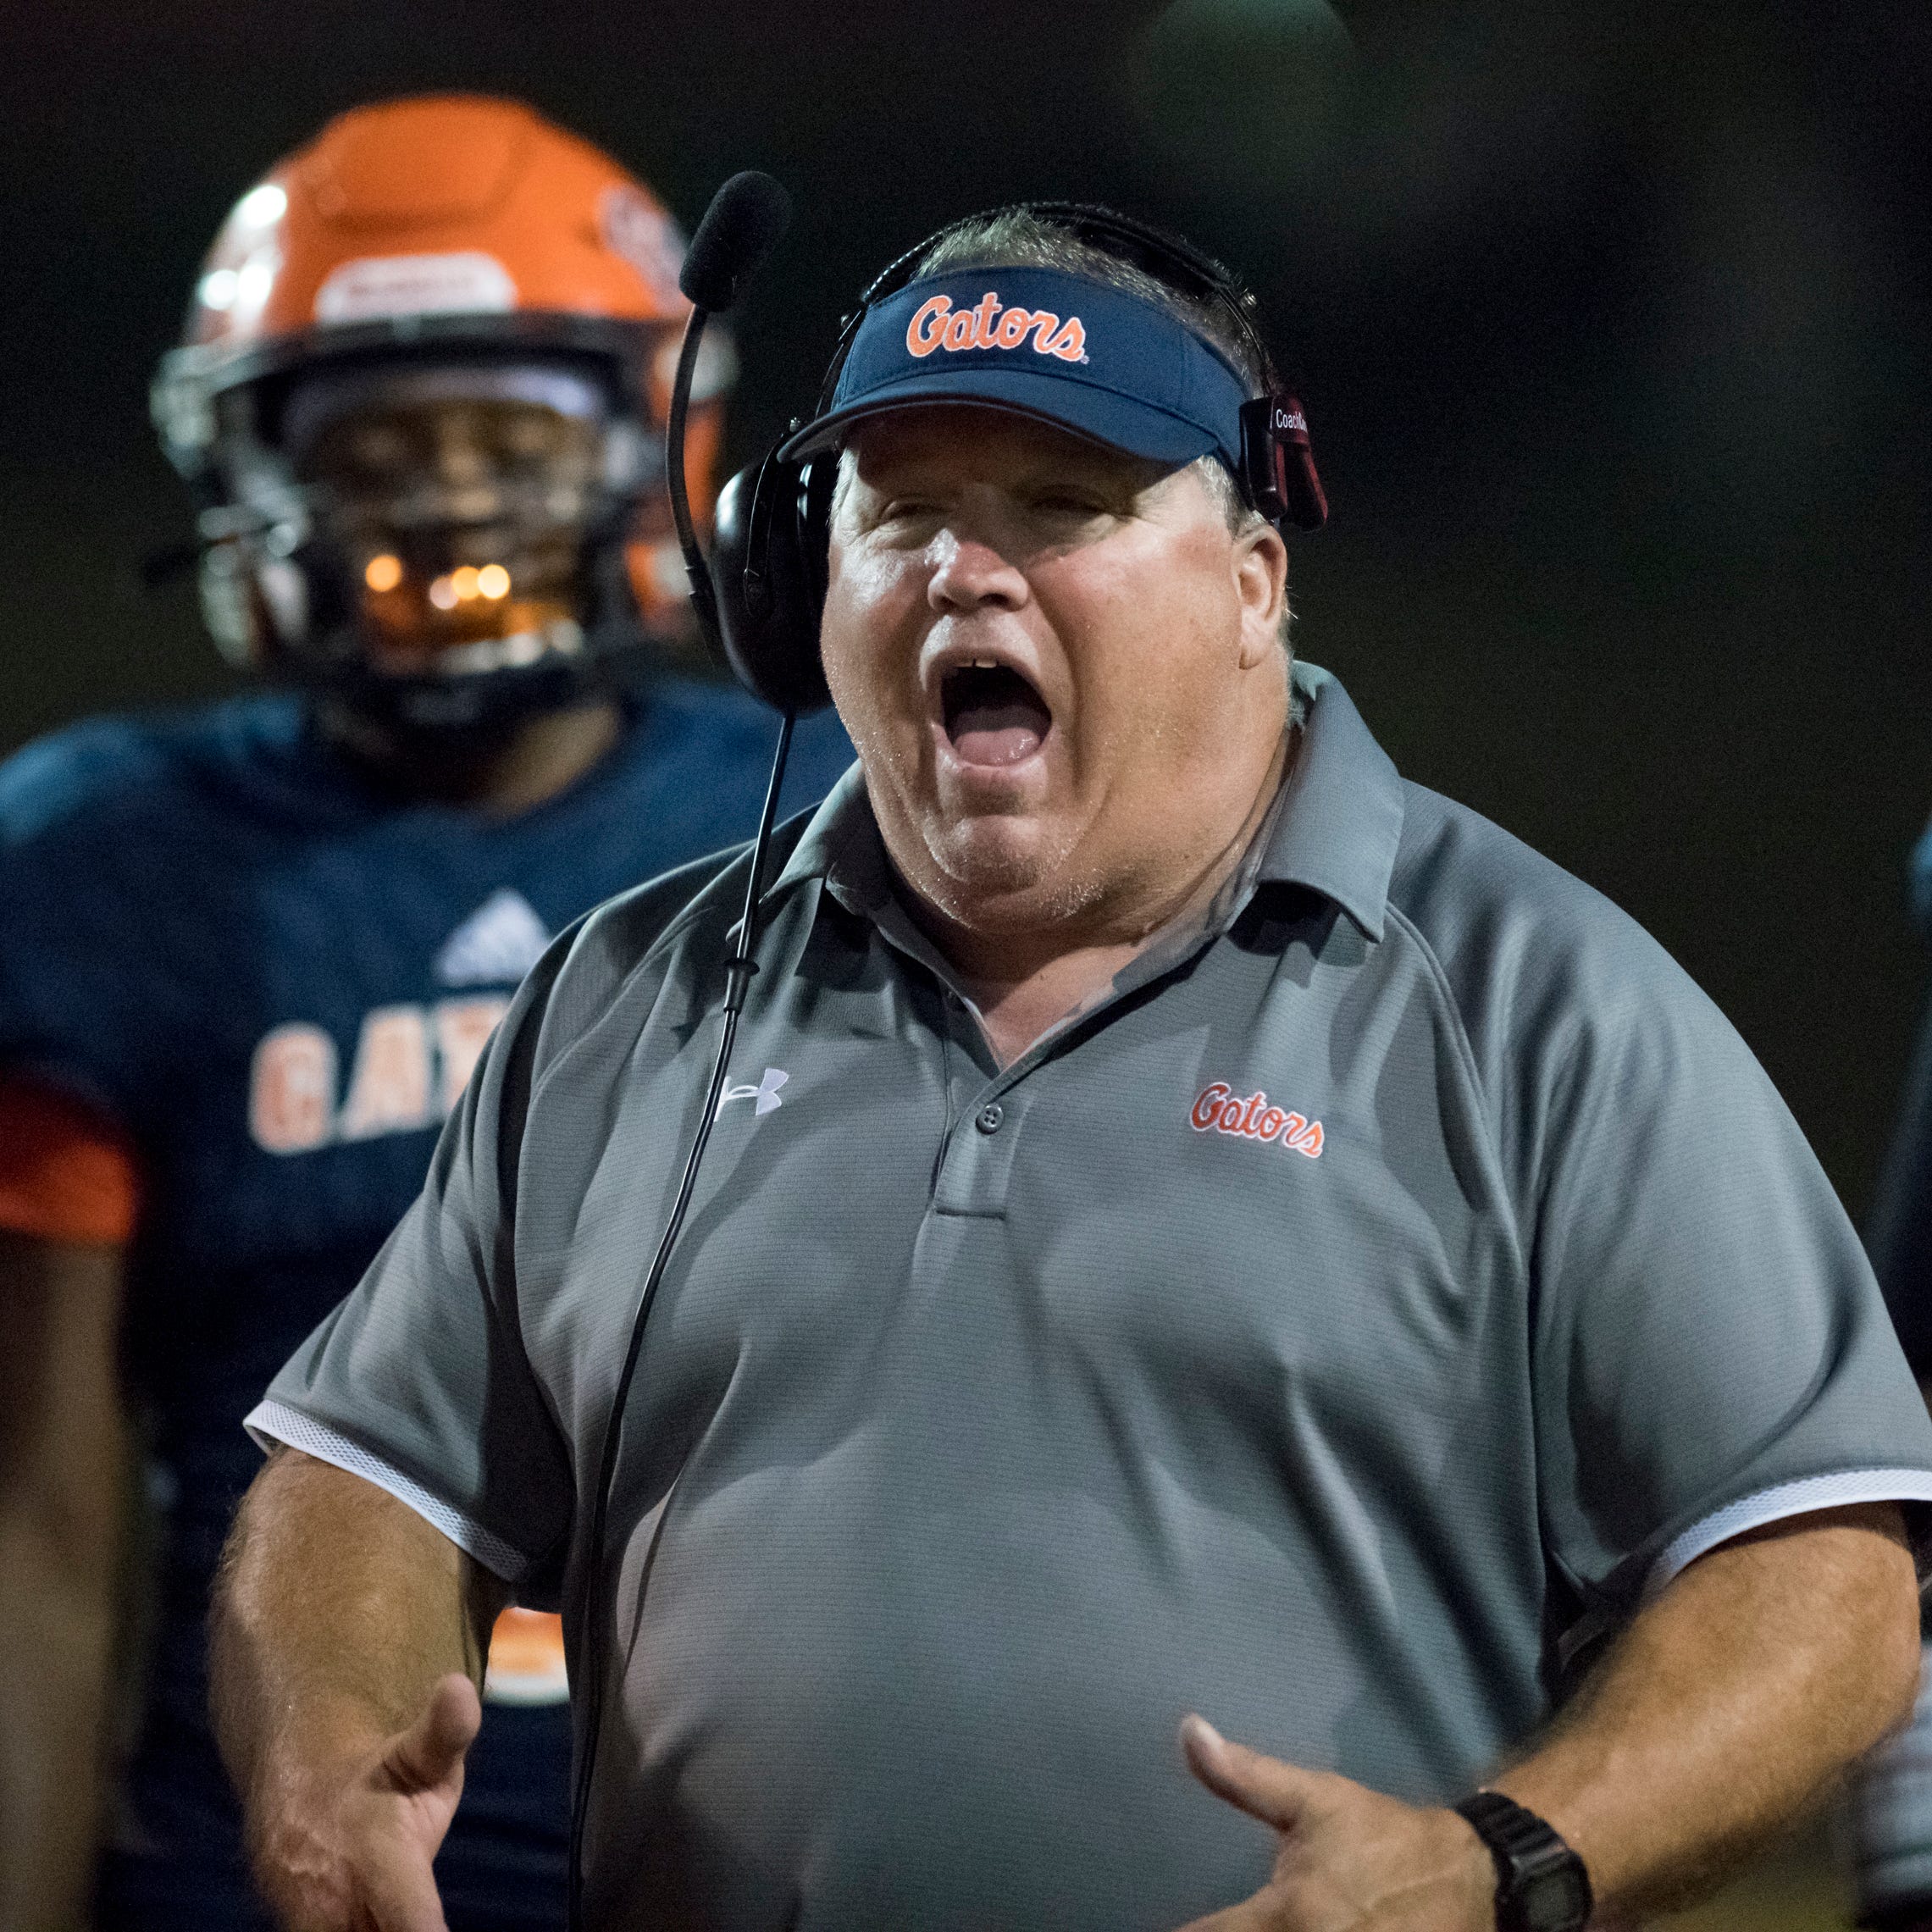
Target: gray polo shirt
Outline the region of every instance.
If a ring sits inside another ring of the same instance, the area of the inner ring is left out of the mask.
[[[1932,1497],[1932,1432],[1852,1228],[1774,1088],[1719,1013],[1653,942],[1606,900],[1476,816],[1399,778],[1335,679],[1298,667],[1306,723],[1282,806],[1206,925],[1144,954],[1102,1002],[1000,1071],[949,973],[900,908],[856,772],[783,842],[730,1085],[630,1398],[612,1518],[614,1652],[589,1840],[593,1922],[642,1928],[1165,1928],[1241,1898],[1266,1878],[1271,1839],[1184,1774],[1173,1730],[1190,1708],[1261,1749],[1419,1801],[1460,1793],[1549,1714],[1579,1640],[1615,1625],[1701,1550],[1758,1523],[1844,1501]],[[537,1603],[574,1606],[589,1584],[578,1537],[628,1327],[702,1100],[743,855],[690,867],[606,905],[556,945],[521,993],[442,1141],[425,1192],[361,1285],[280,1374],[252,1426],[381,1482]]]

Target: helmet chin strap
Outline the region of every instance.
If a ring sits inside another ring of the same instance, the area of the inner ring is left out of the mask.
[[[320,738],[383,788],[403,797],[509,811],[527,809],[562,789],[596,763],[623,728],[612,697],[584,696],[562,706],[492,710],[467,724],[423,723],[391,709],[359,706],[347,693],[319,693],[313,704],[314,728]]]
[[[634,689],[645,681],[658,649],[643,623],[627,565],[627,540],[646,479],[636,477],[624,488],[595,487],[584,520],[570,528],[578,560],[574,578],[517,609],[522,623],[479,635],[377,634],[363,598],[355,541],[322,486],[291,484],[290,501],[301,508],[299,541],[275,543],[298,526],[252,512],[248,527],[210,549],[232,559],[213,588],[225,594],[223,609],[208,614],[226,650],[229,629],[237,632],[230,653],[337,702],[380,734],[451,741],[503,735],[523,717],[572,708]],[[211,587],[204,564],[204,603]]]
[[[326,672],[313,673],[298,660],[285,658],[289,669],[320,705],[329,704],[385,733],[416,742],[479,745],[487,739],[508,740],[520,724],[533,718],[638,695],[648,686],[659,652],[635,623],[621,621],[608,627],[601,642],[528,665],[463,675],[396,675],[370,670],[363,661]]]

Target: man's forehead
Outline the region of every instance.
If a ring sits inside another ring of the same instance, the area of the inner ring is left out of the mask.
[[[1007,409],[960,404],[906,407],[855,423],[844,445],[854,470],[867,484],[911,471],[962,476],[993,473],[1016,478],[1062,474],[1102,478],[1143,486],[1168,473],[1167,467],[1080,436],[1060,425]]]

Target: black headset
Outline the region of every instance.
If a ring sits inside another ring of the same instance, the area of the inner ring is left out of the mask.
[[[735,676],[751,691],[783,712],[808,713],[831,702],[819,656],[819,629],[826,590],[829,510],[839,460],[833,451],[789,462],[779,456],[783,437],[758,462],[733,476],[718,499],[711,570],[720,642]],[[904,253],[872,281],[844,322],[813,414],[827,412],[866,315],[913,280],[927,252],[955,231],[1008,214],[1028,213],[1138,268],[1182,294],[1215,303],[1230,319],[1262,379],[1265,392],[1242,407],[1243,457],[1237,481],[1245,501],[1272,524],[1315,529],[1326,519],[1326,501],[1312,458],[1304,412],[1295,396],[1282,388],[1255,319],[1255,300],[1224,266],[1177,236],[1103,206],[1045,200],[1015,204],[949,224]]]

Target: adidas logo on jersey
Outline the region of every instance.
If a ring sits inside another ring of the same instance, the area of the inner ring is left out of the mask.
[[[543,954],[552,938],[536,912],[519,893],[507,888],[497,890],[450,935],[435,959],[434,971],[440,983],[451,986],[515,983],[522,980]]]

